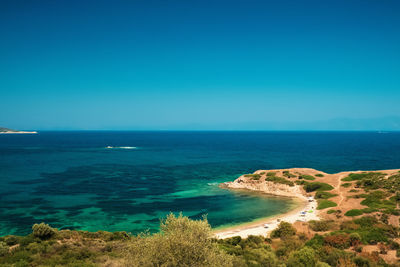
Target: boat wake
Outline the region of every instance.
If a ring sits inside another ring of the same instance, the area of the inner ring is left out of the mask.
[[[137,147],[127,146],[108,146],[104,148],[108,149],[137,149]]]

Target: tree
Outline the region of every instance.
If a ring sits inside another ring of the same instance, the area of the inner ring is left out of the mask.
[[[311,248],[306,246],[299,250],[292,253],[289,257],[287,265],[289,267],[315,267],[317,262],[317,261],[314,250]]]
[[[56,230],[48,225],[43,222],[39,224],[35,224],[32,226],[33,234],[33,235],[40,238],[40,239],[44,239],[49,238],[55,234]]]
[[[232,266],[232,257],[226,254],[217,248],[216,244],[211,241],[211,228],[206,219],[195,221],[181,215],[177,217],[171,214],[160,224],[161,232],[153,235],[144,234],[134,238],[127,252],[127,260],[126,264],[129,266],[218,266]]]
[[[284,238],[292,236],[296,234],[296,230],[290,223],[282,221],[278,226],[279,227],[271,232],[271,237],[274,238]]]

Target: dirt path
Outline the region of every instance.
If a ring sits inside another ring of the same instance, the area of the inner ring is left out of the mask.
[[[338,175],[338,183],[336,187],[335,188],[337,191],[340,198],[338,205],[338,207],[340,207],[344,199],[345,198],[341,189],[342,183],[342,179],[348,175],[347,173],[343,173],[343,174]]]

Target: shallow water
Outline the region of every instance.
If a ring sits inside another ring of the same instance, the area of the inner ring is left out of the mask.
[[[31,224],[44,221],[58,228],[80,229],[93,231],[102,230],[116,231],[121,230],[136,233],[146,230],[154,231],[158,229],[159,219],[170,212],[179,213],[198,219],[207,214],[211,226],[218,227],[247,222],[260,218],[287,211],[293,205],[293,201],[242,191],[231,191],[219,188],[218,183],[232,180],[242,174],[260,169],[308,167],[332,173],[347,170],[367,170],[400,168],[400,133],[347,132],[41,132],[36,135],[0,135],[0,235],[29,233]]]

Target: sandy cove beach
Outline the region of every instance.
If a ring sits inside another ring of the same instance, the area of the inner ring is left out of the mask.
[[[250,235],[257,235],[268,236],[279,224],[282,221],[293,223],[298,221],[305,222],[312,220],[320,220],[319,213],[317,209],[317,202],[314,197],[304,191],[301,186],[297,185],[292,186],[270,182],[259,183],[259,181],[253,181],[244,175],[231,182],[227,182],[220,185],[221,187],[229,189],[245,189],[253,191],[257,191],[276,196],[289,197],[294,198],[299,202],[297,207],[285,213],[259,220],[259,221],[226,228],[214,231],[214,237],[221,239],[237,236],[244,238]],[[316,174],[321,173],[313,169],[301,168],[291,168],[293,169],[281,170],[271,170],[269,171],[280,173],[289,170],[298,173]],[[265,170],[260,170],[253,173],[264,175],[267,171]]]
[[[295,223],[297,221],[302,221],[319,220],[318,213],[316,209],[317,202],[314,199],[311,203],[307,197],[298,198],[296,199],[300,202],[297,207],[284,214],[280,214],[251,223],[235,226],[224,229],[214,231],[215,238],[221,239],[228,238],[236,236],[240,236],[244,239],[250,235],[261,235],[267,237],[272,230],[276,229],[280,222],[283,221],[291,223]],[[305,211],[305,214],[300,213]]]

